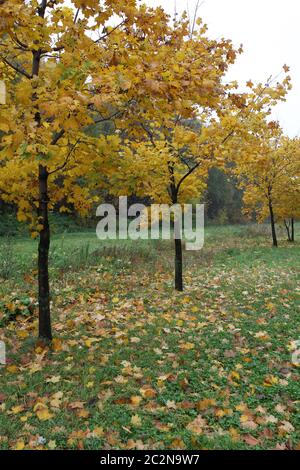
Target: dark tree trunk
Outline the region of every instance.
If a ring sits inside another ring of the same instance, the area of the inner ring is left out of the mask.
[[[179,291],[183,291],[183,266],[182,247],[182,241],[181,239],[177,239],[175,238],[175,285],[175,289]]]
[[[289,242],[293,243],[295,240],[295,233],[294,222],[294,218],[292,218],[287,221],[288,220],[284,220],[285,227],[287,231],[288,239]]]
[[[174,236],[175,252],[174,265],[175,273],[174,271],[175,277],[175,290],[179,291],[183,291],[183,260],[182,249],[181,228],[179,225],[179,220],[176,220],[176,215],[174,218]],[[172,202],[174,205],[178,203],[178,188],[176,188],[174,174],[172,166],[169,165],[169,168],[171,179],[170,191],[172,199]]]
[[[275,220],[272,201],[273,200],[269,199],[269,206],[270,216],[271,228],[272,232],[273,246],[277,248],[278,246],[277,237],[276,233]]]
[[[269,201],[269,207],[270,217],[271,229],[272,233],[273,245],[274,247],[278,247],[277,235],[276,234],[275,220],[273,208],[272,201]]]
[[[46,168],[42,164],[39,167],[39,209],[38,207],[39,222],[43,227],[40,233],[38,253],[38,283],[39,313],[39,338],[48,340],[52,340],[50,309],[50,299],[49,276],[48,266],[50,242],[50,231],[48,217],[48,173]]]
[[[295,242],[295,235],[294,218],[292,218],[291,221],[291,241],[294,242]]]

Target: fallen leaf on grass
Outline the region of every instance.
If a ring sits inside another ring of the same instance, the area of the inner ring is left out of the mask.
[[[243,438],[243,439],[245,442],[247,444],[251,446],[255,446],[260,444],[260,440],[259,440],[254,437],[250,435],[245,435]]]
[[[61,380],[61,376],[53,376],[46,379],[47,384],[48,383],[53,383],[53,384],[57,383]]]
[[[131,420],[131,424],[136,427],[140,427],[142,423],[141,420],[140,416],[139,415],[136,415],[132,416]]]
[[[14,448],[16,449],[14,450],[23,450],[25,448],[25,444],[23,440],[18,440],[20,441],[17,441]]]
[[[203,433],[203,429],[207,426],[207,423],[205,419],[203,419],[201,415],[198,415],[197,418],[196,418],[186,426],[186,429],[194,433],[195,434],[201,434]]]
[[[154,389],[149,386],[143,386],[139,391],[143,398],[154,398],[157,394],[157,393]]]
[[[209,399],[207,398],[202,400],[196,403],[196,409],[200,411],[204,411],[216,405],[216,401],[213,399]]]
[[[40,410],[36,411],[37,417],[40,419],[38,420],[45,421],[51,419],[53,416],[54,415],[48,412],[50,411],[46,408],[42,409],[38,409]]]

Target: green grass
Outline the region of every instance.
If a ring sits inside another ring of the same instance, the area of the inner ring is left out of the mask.
[[[5,338],[8,352],[9,365],[1,370],[0,406],[0,448],[51,448],[120,449],[135,448],[158,449],[250,449],[296,448],[299,444],[299,369],[291,364],[292,342],[299,339],[299,289],[300,245],[287,243],[282,232],[280,249],[272,249],[264,227],[207,227],[205,248],[199,252],[185,252],[185,293],[173,292],[173,248],[171,242],[123,241],[99,242],[91,232],[53,236],[51,269],[53,311],[54,347],[45,349],[36,344],[35,282],[35,241],[18,238],[11,240],[10,263],[14,267],[0,286],[3,313],[16,312],[17,319],[8,323],[0,331],[1,338]],[[40,420],[38,410],[46,410],[46,420]],[[193,426],[189,425],[200,415],[201,420]]]

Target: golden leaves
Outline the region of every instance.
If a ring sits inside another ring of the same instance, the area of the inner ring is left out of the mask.
[[[61,376],[57,375],[59,376],[52,376],[47,378],[46,381],[48,383],[50,383],[55,384],[60,382],[61,380]]]
[[[53,418],[53,414],[50,413],[48,409],[40,409],[36,412],[38,419],[42,421],[46,421]]]
[[[49,412],[49,408],[48,407],[44,402],[40,401],[38,401],[35,405],[33,409],[37,416],[40,421],[46,421],[52,419],[54,415]]]
[[[136,407],[140,406],[142,399],[142,397],[137,395],[138,396],[134,395],[136,396],[131,396],[130,401],[133,406]]]
[[[12,413],[15,414],[22,413],[20,412],[24,411],[24,406],[22,405],[15,405],[17,406],[13,406],[11,410]]]
[[[19,369],[15,364],[11,364],[13,365],[8,365],[6,368],[7,372],[11,373],[12,374],[18,373]]]
[[[138,415],[133,415],[131,419],[131,424],[135,427],[140,427],[142,424],[141,417]]]
[[[188,342],[184,343],[182,343],[180,344],[180,348],[186,350],[190,350],[194,349],[195,346],[194,343]]]
[[[273,375],[269,375],[265,377],[264,384],[265,387],[270,387],[277,384],[278,382],[278,378]]]
[[[144,385],[139,391],[142,397],[145,398],[149,399],[154,398],[157,394],[157,392],[151,387],[147,385]]]
[[[62,340],[58,338],[53,338],[51,345],[52,350],[55,352],[61,352],[63,349]]]
[[[210,408],[215,406],[216,404],[216,400],[214,399],[204,398],[206,399],[201,400],[197,402],[196,407],[198,411],[204,411]]]
[[[17,450],[23,450],[25,448],[25,444],[23,440],[18,440],[15,445],[14,449]]]

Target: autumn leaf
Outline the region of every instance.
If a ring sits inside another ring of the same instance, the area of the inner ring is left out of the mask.
[[[207,423],[205,419],[203,419],[201,415],[198,415],[195,419],[186,426],[186,429],[190,431],[195,434],[202,434],[207,426]]]
[[[61,378],[61,376],[53,376],[46,379],[47,384],[48,383],[52,383],[55,384],[60,382]]]
[[[49,446],[47,447],[51,450],[52,450],[56,449],[57,445],[55,440],[50,440],[47,445]]]
[[[198,402],[197,402],[196,406],[197,410],[202,411],[204,411],[216,405],[216,400],[214,399],[209,399],[207,398],[202,400]]]
[[[157,393],[154,389],[149,386],[146,385],[141,388],[140,389],[139,391],[143,398],[154,398],[157,394]]]
[[[247,445],[253,446],[260,445],[261,441],[258,439],[250,435],[247,435],[243,436],[244,443],[245,441]]]
[[[25,448],[25,444],[23,440],[20,440],[16,442],[15,446],[15,450],[23,450]]]
[[[49,413],[49,412],[48,408],[44,408],[42,409],[38,409],[36,412],[37,417],[42,421],[46,421],[51,419],[53,418],[53,414]]]
[[[135,427],[139,427],[143,424],[142,423],[141,419],[139,415],[133,415],[131,419],[131,424]]]

